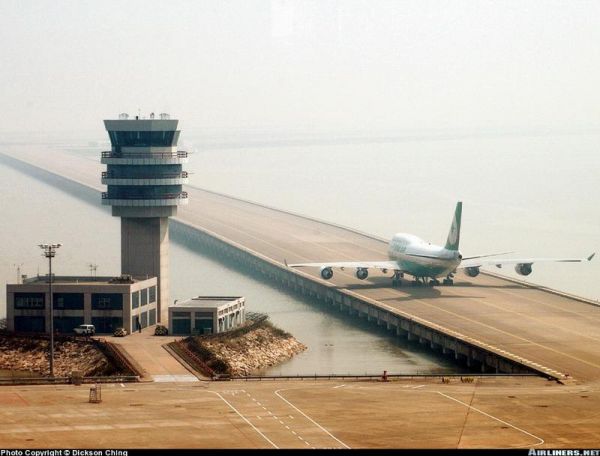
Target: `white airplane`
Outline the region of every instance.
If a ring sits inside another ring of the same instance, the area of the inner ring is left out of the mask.
[[[444,247],[433,245],[411,234],[399,233],[393,236],[390,242],[388,252],[389,260],[375,261],[360,261],[317,263],[304,263],[288,264],[284,259],[286,266],[294,268],[319,268],[322,279],[328,280],[333,277],[333,269],[356,268],[355,276],[362,281],[369,276],[369,269],[378,269],[385,273],[389,270],[393,271],[393,284],[401,285],[400,279],[406,274],[413,276],[416,284],[429,282],[430,285],[439,285],[438,277],[446,277],[442,280],[444,285],[452,285],[454,275],[458,269],[463,269],[469,277],[476,277],[480,272],[480,267],[494,265],[500,268],[504,265],[515,264],[515,270],[519,275],[526,276],[532,273],[532,263],[537,262],[574,262],[591,261],[595,253],[585,258],[535,258],[513,259],[483,259],[491,257],[506,254],[502,253],[463,257],[459,250],[462,202],[457,202],[452,225],[446,243]]]

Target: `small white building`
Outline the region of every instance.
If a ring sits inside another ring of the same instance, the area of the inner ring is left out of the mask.
[[[219,296],[199,296],[183,301],[176,301],[174,305],[169,307],[169,334],[182,336],[220,333],[237,327],[245,323],[245,297]]]

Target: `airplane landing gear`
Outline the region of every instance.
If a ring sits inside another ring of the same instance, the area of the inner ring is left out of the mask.
[[[402,286],[402,282],[403,274],[401,271],[394,271],[394,273],[392,279],[392,286],[398,286],[398,287]]]
[[[443,284],[447,286],[452,286],[453,284],[453,274],[449,274],[443,281]]]
[[[411,283],[412,286],[420,286],[427,285],[427,278],[425,277],[415,277],[413,281]]]
[[[450,273],[443,281],[443,284],[447,286],[451,286],[455,283],[453,281],[454,273]]]

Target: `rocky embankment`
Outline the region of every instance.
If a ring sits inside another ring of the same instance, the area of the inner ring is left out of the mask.
[[[69,377],[73,371],[78,371],[84,376],[93,376],[110,375],[115,371],[114,367],[100,350],[89,341],[57,340],[55,346],[54,370],[57,377]],[[15,377],[20,370],[45,376],[49,375],[49,340],[19,337],[4,335],[0,335],[0,369],[16,371]]]
[[[217,373],[224,373],[236,376],[250,375],[257,370],[276,365],[295,356],[308,348],[296,339],[292,335],[277,328],[266,320],[251,324],[250,328],[220,334],[212,336],[203,336],[195,337],[193,343],[189,344],[190,348],[196,347],[196,353],[201,352],[205,361],[214,368],[218,366]],[[211,358],[218,360],[218,363],[210,362]]]

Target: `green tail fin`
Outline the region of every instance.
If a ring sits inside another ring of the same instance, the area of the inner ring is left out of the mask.
[[[449,234],[447,240],[445,247],[448,250],[455,250],[455,251],[459,249],[460,233],[461,222],[462,208],[462,202],[457,202],[455,210],[454,216]]]

